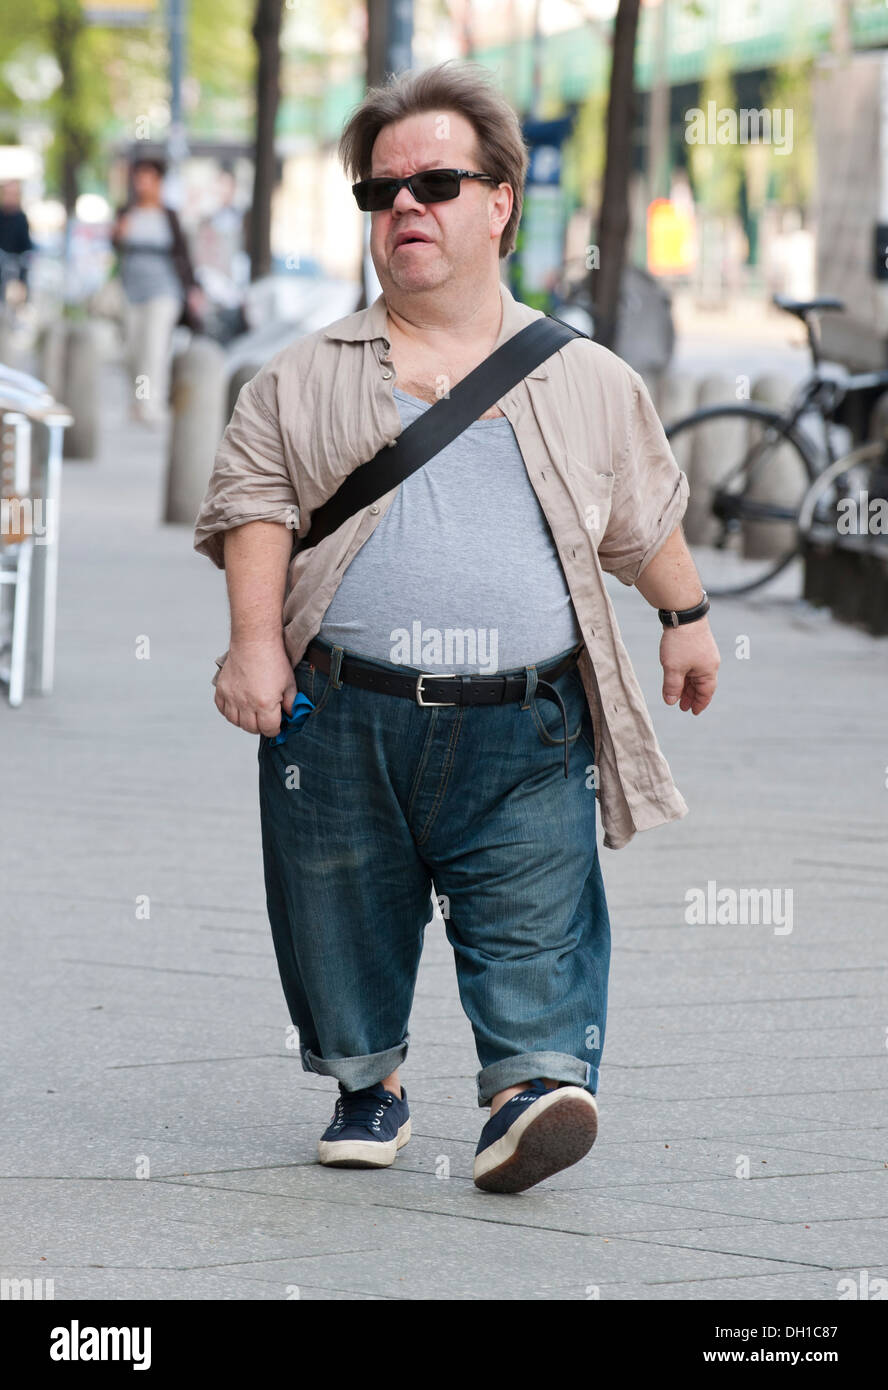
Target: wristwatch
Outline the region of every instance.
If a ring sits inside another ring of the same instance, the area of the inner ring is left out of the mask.
[[[683,610],[674,610],[658,609],[658,616],[664,627],[676,627],[697,621],[706,615],[710,608],[710,603],[705,589],[697,606]]]

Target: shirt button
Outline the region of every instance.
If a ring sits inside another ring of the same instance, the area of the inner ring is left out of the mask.
[[[369,510],[371,514],[375,515],[379,513],[379,507],[376,503],[369,505]]]
[[[391,370],[387,369],[382,372],[382,377],[387,380],[392,378],[394,374]]]

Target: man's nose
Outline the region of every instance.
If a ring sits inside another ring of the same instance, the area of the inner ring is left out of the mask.
[[[393,204],[393,210],[397,210],[399,213],[413,210],[417,208],[423,209],[425,205],[417,200],[406,185],[399,189]]]

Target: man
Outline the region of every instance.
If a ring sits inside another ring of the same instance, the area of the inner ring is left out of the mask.
[[[689,617],[661,637],[665,700],[699,714],[713,697],[719,656],[701,605],[701,586],[679,528],[688,492],[640,378],[617,357],[583,337],[567,343],[409,479],[311,547],[300,548],[314,512],[351,473],[538,314],[501,285],[498,262],[513,248],[528,161],[517,119],[480,68],[457,61],[369,92],[345,128],[339,151],[371,216],[371,251],[383,292],[371,306],[289,346],[244,387],[218,453],[196,530],[195,547],[227,570],[232,642],[216,679],[216,705],[228,720],[259,737],[260,797],[268,909],[281,978],[305,1069],[338,1079],[340,1096],[318,1153],[325,1165],[387,1166],[410,1136],[407,1099],[398,1074],[408,1047],[407,1025],[432,888],[439,897],[479,1058],[478,1104],[491,1107],[475,1155],[474,1180],[485,1191],[521,1191],[584,1156],[595,1139],[609,959],[609,923],[596,846],[595,787],[600,784],[606,845],[617,849],[636,832],[687,813],[655,738],[603,584],[602,569],[634,584],[651,604]],[[452,169],[446,201],[433,183],[411,175]],[[298,694],[313,704],[301,725],[293,704]]]
[[[19,183],[12,181],[4,184],[0,193],[0,284],[4,286],[15,281],[20,282],[22,298],[27,293],[28,254],[37,249],[31,237],[28,217],[21,204],[21,188]]]

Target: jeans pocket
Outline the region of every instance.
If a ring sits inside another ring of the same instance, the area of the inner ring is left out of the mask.
[[[325,705],[332,687],[329,676],[311,665],[307,659],[302,659],[294,668],[294,675],[298,692],[305,695],[315,705],[297,725],[282,725],[283,738],[277,741],[264,735],[259,736],[259,755],[268,747],[285,748],[293,739],[298,738],[307,723],[318,715]]]
[[[582,732],[584,715],[587,705],[585,692],[575,665],[553,684],[563,702],[567,719],[567,741],[570,745],[577,740]],[[547,747],[564,746],[565,723],[556,701],[536,695],[531,702],[530,708],[539,739]]]
[[[297,684],[300,691],[308,696],[315,706],[309,713],[303,725],[307,724],[318,716],[324,708],[331,693],[335,688],[332,683],[329,673],[325,673],[319,669],[309,667],[304,674],[297,673]]]

